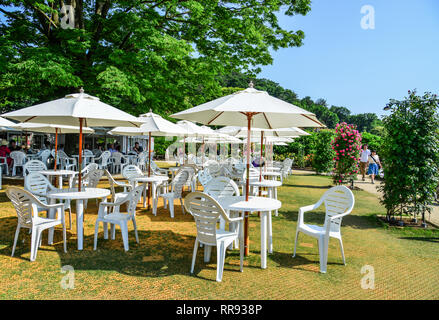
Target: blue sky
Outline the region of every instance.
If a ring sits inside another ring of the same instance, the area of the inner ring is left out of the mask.
[[[268,78],[296,92],[300,98],[308,96],[314,99],[325,98],[329,105],[346,106],[354,113],[373,112],[379,115],[384,114],[383,108],[390,98],[402,99],[407,94],[407,90],[416,88],[421,94],[425,91],[439,93],[439,0],[313,0],[312,10],[308,15],[289,17],[283,15],[279,17],[281,25],[290,30],[302,30],[306,33],[303,47],[283,49],[273,52],[274,61],[272,65],[263,67],[258,77]],[[360,21],[364,15],[360,12],[363,5],[372,5],[375,11],[375,29],[365,30],[361,28]]]

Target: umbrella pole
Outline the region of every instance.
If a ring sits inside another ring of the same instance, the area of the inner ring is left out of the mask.
[[[150,177],[151,163],[151,132],[149,132],[148,145],[148,177]],[[148,193],[148,210],[150,209],[150,205],[151,189],[151,183],[149,184]]]
[[[260,157],[260,164],[259,162],[260,168],[260,175],[259,180],[261,183],[262,179],[262,161],[263,155],[264,139],[264,131],[261,131],[261,142],[260,146],[261,144]]]
[[[80,131],[79,132],[79,147],[78,166],[78,191],[81,191],[82,177],[81,169],[82,169],[82,138],[83,133],[82,130],[83,122],[83,118],[79,118]]]
[[[186,136],[184,136],[184,140],[183,151],[183,164],[186,164],[186,158],[185,160],[186,156]]]
[[[204,163],[205,149],[205,139],[203,135],[202,153],[201,157],[202,161],[202,167],[204,167]]]
[[[55,128],[55,152],[54,167],[54,171],[56,171],[57,163],[57,154],[58,138],[58,128]]]
[[[246,159],[247,157],[246,170],[246,187],[245,200],[248,201],[249,195],[249,180],[250,158],[250,142],[249,144],[251,137],[251,121],[253,114],[251,113],[246,113],[248,125],[247,123],[247,152]],[[244,215],[244,255],[248,257],[249,251],[249,216],[249,212],[245,212]]]

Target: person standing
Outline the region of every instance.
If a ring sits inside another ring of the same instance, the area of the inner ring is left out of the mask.
[[[371,175],[371,180],[372,184],[374,184],[375,176],[379,174],[379,170],[381,167],[379,156],[377,155],[375,150],[373,150],[372,149],[371,154],[369,157],[369,163],[368,174]]]
[[[368,149],[368,145],[366,144],[365,143],[362,147],[361,153],[360,156],[360,171],[362,175],[362,181],[365,181],[366,169],[368,166],[370,153],[372,152]]]

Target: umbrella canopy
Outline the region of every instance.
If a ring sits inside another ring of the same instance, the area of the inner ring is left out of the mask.
[[[267,129],[257,128],[251,128],[251,136],[259,136],[263,130],[265,136],[288,137],[296,137],[304,135],[311,135],[303,130],[299,128],[295,127],[288,128]],[[228,134],[237,137],[242,138],[247,136],[247,127],[230,126],[226,126],[215,131],[219,133]]]
[[[185,131],[181,127],[163,118],[159,115],[153,113],[150,109],[150,112],[139,116],[139,117],[136,119],[142,123],[139,127],[117,127],[109,131],[110,134],[132,136],[147,135],[151,134],[153,136],[185,136]]]
[[[102,102],[97,98],[84,93],[83,87],[79,93],[71,94],[67,95],[63,98],[36,105],[7,113],[2,116],[22,122],[35,123],[45,123],[61,125],[75,126],[79,124],[79,154],[82,155],[82,138],[83,126],[139,126],[141,123],[133,116],[129,114]],[[78,187],[81,191],[81,181],[82,157],[79,156],[79,163],[78,168],[79,172],[78,179]]]
[[[215,136],[218,134],[213,130],[211,129],[206,126],[199,126],[196,124],[190,121],[187,120],[177,121],[177,125],[181,127],[185,132],[184,136],[191,137],[210,137]]]
[[[0,127],[3,128],[12,127],[13,129],[16,125],[15,123],[1,117],[0,118]]]
[[[13,127],[25,131],[39,132],[46,133],[57,134],[55,133],[62,134],[75,133],[79,133],[81,127],[75,126],[70,126],[53,124],[37,123],[18,123]],[[94,133],[94,130],[92,128],[82,127],[83,133]]]
[[[194,121],[200,123],[211,125],[219,125],[242,126],[247,123],[247,114],[252,114],[252,126],[265,129],[284,128],[293,126],[300,127],[325,127],[316,117],[315,114],[293,105],[277,98],[270,96],[267,92],[254,89],[251,83],[249,88],[224,97],[219,98],[184,111],[171,115],[174,118]]]
[[[51,101],[25,108],[3,114],[2,116],[22,122],[37,123],[45,123],[61,125],[78,126],[79,119],[84,119],[83,125],[87,127],[100,126],[106,126],[110,127],[119,126],[138,126],[142,123],[135,117],[100,101],[99,98],[88,95],[81,89],[80,93],[71,94],[67,95],[63,98]]]
[[[249,141],[251,137],[251,126],[263,129],[284,128],[293,126],[298,127],[324,127],[314,114],[277,98],[270,96],[267,92],[254,89],[250,81],[249,88],[211,101],[170,116],[178,119],[189,120],[209,125],[223,125],[240,126],[247,125],[248,133],[247,137]],[[250,144],[247,144],[246,158],[247,162],[245,197],[248,202],[249,190],[250,148]],[[244,232],[245,254],[248,255],[249,234],[248,231],[248,213],[246,213],[244,220]],[[263,133],[260,138],[263,139]]]

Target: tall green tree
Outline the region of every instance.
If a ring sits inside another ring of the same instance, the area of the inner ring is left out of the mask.
[[[270,50],[301,45],[305,34],[301,31],[293,31],[282,28],[278,20],[279,12],[289,16],[309,13],[311,0],[234,0],[230,1],[192,0],[153,0],[149,1],[133,0],[0,0],[0,11],[3,17],[0,26],[0,107],[4,110],[13,109],[32,103],[58,98],[83,86],[85,91],[134,114],[145,112],[150,108],[163,114],[179,111],[218,95],[220,91],[218,76],[239,70],[257,72],[259,66],[272,63]],[[64,5],[71,5],[74,9],[74,29],[67,29],[62,26],[65,16],[61,13]]]

